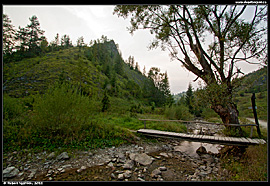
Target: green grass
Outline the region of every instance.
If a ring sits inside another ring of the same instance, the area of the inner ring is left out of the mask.
[[[21,150],[26,149],[33,149],[38,151],[42,151],[46,150],[51,151],[60,147],[68,149],[68,148],[85,149],[101,148],[109,146],[117,146],[124,143],[133,143],[135,135],[130,130],[136,130],[144,128],[144,123],[137,118],[146,118],[167,119],[162,115],[145,113],[150,109],[142,105],[140,112],[144,112],[144,114],[137,113],[137,109],[131,113],[130,108],[135,104],[139,104],[135,101],[131,102],[127,100],[113,97],[111,97],[111,106],[107,112],[100,112],[101,108],[101,100],[85,96],[79,93],[77,87],[67,83],[61,84],[57,83],[51,87],[43,94],[38,94],[32,97],[20,98],[14,98],[4,95],[4,124],[3,126],[4,152]],[[186,131],[185,125],[175,122],[147,122],[147,128],[167,131],[182,132]],[[160,112],[159,108],[154,112]]]
[[[134,135],[129,131],[122,127],[113,124],[103,119],[103,117],[90,117],[96,115],[99,111],[100,102],[78,93],[76,87],[66,84],[57,84],[47,90],[45,94],[41,95],[36,95],[32,104],[33,109],[28,111],[23,100],[25,99],[14,98],[4,95],[4,122],[3,129],[4,151],[10,151],[28,149],[51,150],[60,147],[85,149],[109,146],[132,142]],[[29,105],[29,98],[27,102]]]
[[[225,181],[267,181],[268,176],[267,173],[267,144],[263,144],[265,145],[252,145],[248,147],[247,148],[244,153],[241,157],[238,156],[232,152],[228,152],[227,154],[223,154],[223,156],[221,159],[222,164],[229,172],[229,178]]]
[[[234,99],[237,104],[239,112],[239,116],[242,117],[249,117],[253,118],[254,117],[252,109],[250,109],[248,108],[252,106],[251,101],[251,99],[252,93],[242,93],[240,97],[240,95],[235,96],[235,98]],[[258,118],[263,120],[267,120],[267,91],[264,91],[262,92],[254,94],[256,95],[256,100],[255,100],[257,108],[257,112]]]

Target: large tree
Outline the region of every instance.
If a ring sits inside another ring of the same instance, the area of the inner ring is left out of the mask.
[[[33,15],[30,19],[29,17],[30,23],[31,24],[27,25],[26,29],[28,29],[28,34],[29,42],[28,44],[29,50],[34,52],[34,53],[38,52],[38,51],[40,44],[44,39],[43,35],[45,31],[41,30],[39,21],[37,17],[38,16]]]
[[[16,29],[15,31],[13,24],[12,26],[11,21],[7,14],[3,14],[3,53],[4,55],[9,54],[11,54],[13,49],[14,49],[15,45],[15,35]]]
[[[259,63],[267,65],[267,39],[266,35],[267,29],[267,6],[220,5],[174,5],[164,6],[152,5],[148,6],[128,5],[120,5],[115,7],[114,13],[124,18],[130,18],[131,26],[128,28],[131,33],[139,29],[149,29],[151,33],[155,35],[155,39],[151,43],[150,48],[155,48],[159,46],[163,49],[168,49],[170,53],[171,58],[180,61],[183,67],[195,74],[198,78],[204,81],[209,92],[218,92],[217,96],[209,94],[209,101],[213,110],[218,113],[225,125],[229,123],[239,124],[238,117],[239,113],[236,106],[232,100],[232,92],[235,86],[234,80],[241,72],[237,64],[242,61],[249,63]],[[248,11],[250,18],[245,20],[244,13]]]

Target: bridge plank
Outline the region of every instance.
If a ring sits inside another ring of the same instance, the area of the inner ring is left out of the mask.
[[[248,144],[265,144],[266,142],[265,140],[261,139],[253,139],[241,137],[227,137],[215,136],[201,135],[189,134],[183,133],[179,133],[163,131],[156,130],[150,129],[140,129],[136,132],[141,133],[147,135],[154,135],[167,136],[180,138],[184,138],[204,141],[223,142],[233,143]]]

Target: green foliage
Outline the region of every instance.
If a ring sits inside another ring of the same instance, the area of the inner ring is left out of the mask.
[[[3,99],[3,119],[7,120],[11,120],[22,115],[25,111],[24,105],[22,104],[21,100],[15,99],[17,98],[12,98],[7,95],[4,94]]]
[[[80,94],[77,88],[66,83],[61,84],[57,84],[47,90],[45,94],[37,97],[34,106],[34,110],[35,114],[33,118],[35,125],[40,132],[44,132],[44,135],[48,136],[52,136],[59,135],[68,137],[77,134],[81,126],[88,122],[88,117],[92,107],[91,100],[87,97]]]
[[[218,114],[215,112],[210,108],[205,107],[205,108],[202,109],[202,111],[201,115],[204,119],[209,121],[209,119],[214,118],[219,118]]]
[[[52,150],[59,147],[68,148],[77,148],[81,149],[98,148],[107,146],[118,145],[124,143],[131,142],[134,136],[128,131],[121,127],[117,126],[112,123],[103,121],[104,116],[96,117],[96,114],[99,110],[98,102],[90,99],[90,98],[79,93],[78,88],[67,83],[57,84],[51,87],[42,95],[35,96],[35,101],[33,105],[33,112],[29,112],[29,114],[24,114],[18,118],[11,118],[15,113],[18,114],[22,112],[23,103],[31,103],[31,99],[19,102],[18,103],[18,98],[10,98],[5,95],[5,107],[6,118],[4,121],[3,131],[4,135],[4,151],[10,151],[19,150],[27,148],[39,150]]]
[[[225,154],[221,159],[221,161],[224,167],[230,172],[229,176],[228,181],[267,181],[267,145],[265,144],[263,145],[259,145],[249,146],[245,151],[241,157],[239,157],[233,153],[230,152]]]
[[[104,94],[104,96],[101,102],[102,102],[102,112],[104,112],[108,110],[110,105],[110,101],[108,95],[107,96],[107,92],[105,89]]]
[[[170,107],[166,107],[165,112],[165,116],[169,118],[170,119],[183,120],[187,120],[185,121],[192,119],[193,119],[193,115],[189,112],[188,106],[187,108],[186,106],[182,104],[180,105],[173,105]]]

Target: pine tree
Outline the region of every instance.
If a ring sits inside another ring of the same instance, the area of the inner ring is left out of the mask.
[[[35,53],[37,53],[41,42],[43,39],[43,37],[42,37],[45,31],[41,30],[40,25],[40,24],[37,17],[34,15],[30,18],[29,19],[31,23],[30,24],[26,26],[26,28],[28,31],[29,42],[28,44],[29,50]]]
[[[52,49],[52,51],[57,50],[59,49],[60,41],[59,34],[57,33],[54,40],[50,43],[50,45]]]
[[[190,113],[193,113],[193,104],[192,103],[194,98],[193,93],[192,86],[190,82],[188,88],[188,89],[186,93],[185,100],[187,106],[188,106]]]
[[[77,47],[79,47],[79,52],[84,45],[85,45],[83,36],[82,36],[78,38],[77,41]]]
[[[7,15],[5,14],[3,14],[3,54],[11,54],[13,49],[14,49],[15,45],[15,34],[16,30],[12,27],[14,27],[11,23],[11,21]]]
[[[140,68],[138,64],[138,62],[136,62],[135,69],[135,71],[140,72]]]
[[[72,47],[72,42],[69,36],[65,34],[66,35],[62,36],[61,41],[61,47],[66,48],[64,49],[71,47]]]
[[[15,47],[18,49],[22,52],[23,52],[29,49],[29,39],[28,34],[29,30],[26,28],[20,27],[19,25],[19,30],[17,31],[15,35],[17,36],[15,37],[18,42],[18,45]]]

